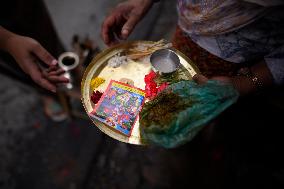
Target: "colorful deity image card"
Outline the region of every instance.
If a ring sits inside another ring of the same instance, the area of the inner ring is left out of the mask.
[[[106,90],[98,103],[95,107],[90,116],[102,122],[111,127],[117,131],[125,135],[130,136],[131,132],[144,103],[145,96],[145,92],[140,89],[126,84],[111,80]]]

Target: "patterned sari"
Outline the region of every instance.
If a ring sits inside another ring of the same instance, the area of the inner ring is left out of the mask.
[[[226,61],[210,53],[201,47],[199,46],[189,38],[187,34],[180,29],[180,27],[177,27],[173,39],[172,38],[173,47],[177,49],[183,53],[193,61],[194,63],[199,69],[202,74],[208,77],[210,77],[218,75],[227,76],[231,76],[236,75],[236,74],[238,70],[241,66],[241,64],[237,64]]]
[[[280,85],[284,84],[284,67],[283,63],[284,45],[284,22],[283,9],[284,1],[272,0],[271,1],[265,0],[218,0],[214,1],[210,0],[178,0],[178,8],[179,18],[178,25],[173,40],[173,46],[189,56],[199,68],[201,73],[209,77],[215,75],[231,76],[236,74],[237,70],[241,67],[254,64],[261,61],[265,60],[274,78],[276,84]]]

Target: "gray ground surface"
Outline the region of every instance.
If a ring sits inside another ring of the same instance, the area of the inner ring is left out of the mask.
[[[118,142],[104,135],[87,120],[77,120],[55,123],[44,115],[41,96],[37,90],[14,79],[0,74],[0,113],[0,189],[27,188],[45,189],[66,188],[70,189],[81,188],[155,188],[156,177],[165,178],[159,172],[155,173],[148,172],[154,152],[161,149],[147,149]],[[71,39],[75,33],[82,37],[88,36],[96,42],[102,50],[105,47],[100,37],[100,28],[103,18],[118,1],[88,0],[77,1],[64,0],[60,1],[45,0],[59,35],[66,49],[70,50]],[[158,40],[162,38],[170,39],[171,34],[174,30],[176,18],[175,1],[166,1],[154,7],[134,32],[130,39],[139,39]],[[169,184],[159,181],[161,187],[169,187]],[[147,179],[152,173],[153,177]]]
[[[110,1],[98,0],[83,0],[79,1],[73,0],[63,0],[59,1],[51,0],[45,0],[56,28],[61,39],[66,48],[70,50],[70,42],[74,34],[78,34],[83,37],[88,36],[98,44],[101,49],[106,47],[100,37],[100,28],[105,17],[111,10],[116,5],[124,0],[114,0]],[[177,16],[176,9],[175,0],[168,0],[167,1],[163,1],[154,5],[147,15],[138,26],[137,26],[130,39],[137,39],[158,40],[162,38],[170,39],[171,35],[175,28]]]

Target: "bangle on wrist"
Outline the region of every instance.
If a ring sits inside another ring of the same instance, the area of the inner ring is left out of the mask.
[[[262,90],[264,85],[263,84],[263,83],[257,75],[251,71],[251,69],[247,67],[243,68],[241,68],[238,72],[238,76],[244,76],[250,79],[250,80],[257,89],[258,90]]]

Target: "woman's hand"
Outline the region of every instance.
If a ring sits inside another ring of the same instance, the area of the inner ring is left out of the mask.
[[[56,92],[56,84],[68,82],[68,79],[60,75],[65,71],[58,69],[56,59],[49,54],[37,41],[31,38],[17,35],[8,31],[3,28],[0,28],[3,35],[0,40],[1,44],[1,48],[11,54],[24,72],[30,76],[37,84],[44,88],[53,92]],[[44,72],[39,66],[39,61],[43,62],[43,64],[46,64],[48,68]]]
[[[210,80],[216,80],[226,84],[230,84],[231,85],[239,92],[240,96],[244,96],[255,91],[255,88],[248,78],[241,76],[232,77],[222,76],[217,76],[210,78]],[[196,74],[195,76],[194,74],[193,80],[197,83],[201,85],[206,83],[209,80],[208,78],[200,74]]]
[[[113,45],[117,42],[116,37],[123,40],[128,38],[128,37],[135,27],[137,23],[141,20],[148,11],[152,5],[153,4],[153,0],[129,0],[127,1],[119,4],[104,21],[102,27],[101,34],[104,41],[107,45]]]
[[[233,85],[235,89],[239,92],[240,96],[244,96],[252,94],[257,92],[261,90],[261,91],[273,86],[274,86],[274,82],[273,77],[265,61],[262,61],[258,63],[249,68],[248,67],[250,73],[249,75],[242,73],[242,68],[238,76],[229,77],[225,76],[217,76],[210,78],[210,80],[216,80]],[[205,76],[198,74],[196,74],[193,78],[193,80],[200,84],[206,83],[209,80]],[[257,77],[258,82],[254,81]]]
[[[202,85],[203,84],[204,84],[209,80],[208,78],[203,75],[199,74],[197,74],[193,76],[193,80],[197,83]],[[216,76],[211,78],[210,79],[213,80],[217,80],[221,82],[229,84],[233,84],[232,78],[224,76]]]
[[[251,79],[245,76],[236,76],[232,77],[222,76],[218,76],[210,78],[210,80],[215,80],[219,81],[223,83],[230,84],[239,92],[240,96],[245,96],[257,92],[258,90],[257,86],[251,81]],[[203,84],[207,82],[209,79],[203,75],[197,74],[193,77],[193,80],[199,84]]]

